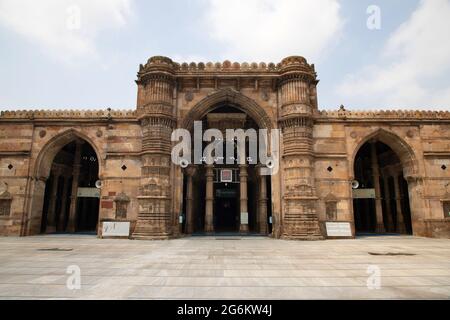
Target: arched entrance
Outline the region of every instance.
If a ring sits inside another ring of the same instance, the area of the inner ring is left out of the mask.
[[[353,185],[353,205],[355,228],[356,234],[367,233],[389,233],[412,234],[412,227],[410,203],[410,198],[408,190],[408,184],[404,176],[404,165],[399,156],[389,145],[374,137],[363,144],[359,149],[355,157],[354,164],[354,177],[356,181]]]
[[[225,142],[223,149],[223,156],[227,155],[227,150],[232,149],[235,156],[235,162],[229,165],[225,156],[223,163],[216,161],[211,165],[203,163],[191,165],[183,171],[182,206],[181,210],[184,214],[181,232],[188,234],[234,233],[269,234],[272,229],[270,218],[272,214],[271,201],[271,177],[261,174],[261,167],[256,158],[254,162],[247,158],[245,164],[240,164],[237,160],[236,143]],[[201,121],[203,130],[214,129],[220,130],[225,138],[227,129],[257,130],[261,128],[270,129],[270,121],[264,111],[251,100],[242,95],[231,90],[224,90],[207,98],[194,107],[186,117],[183,124],[184,128],[192,131],[194,121]],[[249,154],[249,140],[246,139],[246,159]],[[211,142],[203,142],[203,150]]]
[[[30,215],[27,234],[45,234],[66,232],[70,233],[81,232],[96,233],[99,217],[100,189],[96,188],[96,183],[99,179],[100,161],[97,152],[87,138],[75,131],[71,130],[54,138],[43,148],[36,161],[35,167],[37,179],[34,184],[34,191],[31,204]]]
[[[100,190],[94,185],[98,179],[98,160],[94,149],[86,142],[82,140],[76,140],[66,145],[56,154],[51,167],[49,179],[47,179],[45,190],[43,211],[41,223],[41,233],[68,232],[95,232],[97,228],[98,217],[99,213],[99,204]]]

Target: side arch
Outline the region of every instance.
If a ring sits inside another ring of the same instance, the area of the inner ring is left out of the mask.
[[[50,139],[44,146],[39,153],[36,159],[34,167],[34,175],[37,180],[46,180],[49,176],[52,164],[55,157],[58,152],[66,145],[74,140],[79,139],[86,141],[94,150],[99,160],[99,178],[101,179],[103,176],[103,157],[101,157],[101,153],[97,145],[85,134],[72,128],[63,132],[58,134]]]
[[[246,113],[255,120],[260,128],[269,129],[275,128],[275,126],[266,112],[261,106],[252,99],[232,89],[223,89],[209,95],[196,104],[185,116],[181,122],[181,128],[188,129],[192,129],[194,121],[201,119],[208,113],[213,110],[219,105],[225,103],[230,103],[236,108]]]
[[[22,223],[21,235],[25,236],[39,234],[41,229],[41,223],[43,211],[46,183],[49,176],[54,159],[58,152],[66,145],[77,139],[81,139],[90,145],[96,154],[98,160],[98,177],[102,180],[104,167],[104,160],[98,147],[93,140],[83,133],[72,128],[60,133],[49,139],[44,146],[39,152],[31,170],[30,195],[28,202],[25,204],[26,210],[24,210],[25,214]]]
[[[354,164],[356,156],[359,151],[363,145],[373,139],[377,140],[385,144],[391,148],[396,154],[399,158],[402,165],[404,177],[409,178],[411,177],[416,178],[419,174],[419,168],[416,154],[409,144],[400,137],[397,134],[382,128],[378,128],[378,129],[361,139],[354,149],[350,157],[350,164],[349,169],[354,177]]]

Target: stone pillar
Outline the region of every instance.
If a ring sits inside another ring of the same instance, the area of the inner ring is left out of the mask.
[[[282,193],[282,238],[309,240],[322,239],[317,212],[318,199],[315,186],[313,139],[314,113],[318,111],[315,105],[316,98],[314,89],[317,82],[314,66],[309,64],[303,57],[294,56],[283,59],[280,65],[280,77],[278,83],[278,92],[280,104],[279,109],[279,125],[283,133],[283,153],[281,178],[283,182]]]
[[[408,198],[410,210],[412,227],[412,231],[413,235],[418,236],[429,236],[427,229],[426,223],[422,217],[430,217],[431,213],[429,210],[427,200],[424,199],[424,191],[426,187],[424,182],[424,178],[416,174],[409,174],[405,176],[408,186],[408,192],[409,198]],[[407,168],[411,171],[412,168]]]
[[[394,182],[395,198],[397,215],[396,220],[396,230],[397,232],[402,234],[406,233],[406,228],[405,226],[403,212],[401,203],[402,199],[401,193],[400,191],[399,180],[400,174],[397,170],[393,176]]]
[[[188,234],[192,234],[194,231],[194,225],[195,221],[194,217],[193,188],[193,177],[195,173],[196,169],[197,168],[193,166],[189,166],[185,171],[187,177],[186,194],[186,225],[185,232]]]
[[[206,186],[205,209],[205,231],[206,233],[210,233],[214,232],[214,228],[213,205],[214,199],[213,176],[214,178],[213,170],[213,166],[211,165],[206,165]]]
[[[47,233],[56,232],[56,205],[58,193],[58,185],[60,174],[59,170],[53,168],[52,172],[52,176],[53,176],[51,185],[49,203],[47,214],[47,220],[46,231]]]
[[[373,174],[374,185],[375,193],[375,199],[376,221],[376,232],[381,233],[385,232],[385,229],[383,219],[383,215],[381,199],[381,194],[379,178],[380,176],[379,167],[376,150],[376,146],[375,141],[370,141],[371,155],[371,163]]]
[[[259,232],[262,234],[267,234],[268,232],[267,217],[267,201],[268,203],[267,194],[267,180],[266,182],[267,177],[265,175],[261,175],[261,168],[258,169],[259,177],[259,197],[258,201],[259,217],[258,216]]]
[[[171,136],[176,124],[175,118],[176,112],[174,106],[175,80],[175,65],[171,59],[165,57],[157,56],[149,59],[145,66],[141,65],[138,75],[138,93],[137,112],[141,125],[142,132],[141,171],[141,177],[138,198],[139,210],[135,228],[131,237],[137,239],[167,239],[174,236],[177,232],[178,224],[178,215],[174,215],[172,211],[172,171],[171,152],[172,147]]]
[[[391,202],[390,190],[389,185],[389,177],[387,174],[383,175],[384,191],[384,197],[386,205],[386,212],[387,222],[388,226],[387,231],[394,231],[393,217],[392,213]]]
[[[69,196],[68,192],[69,190],[69,178],[68,176],[64,176],[64,182],[62,194],[61,205],[61,210],[59,214],[58,224],[57,229],[59,231],[63,231],[64,229],[64,222],[66,214],[67,205],[67,201]]]
[[[247,165],[245,164],[239,166],[240,168],[239,179],[240,177],[240,224],[239,231],[242,233],[249,233],[248,218],[248,189],[247,184],[248,178]]]
[[[82,146],[84,142],[81,140],[76,140],[76,148],[74,157],[73,170],[72,177],[73,175],[72,185],[71,200],[69,212],[69,217],[67,227],[67,232],[76,232],[76,223],[77,203],[78,185],[81,166],[80,162],[81,160],[81,152]]]

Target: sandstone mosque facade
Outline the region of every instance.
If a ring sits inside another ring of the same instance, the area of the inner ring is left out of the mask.
[[[337,111],[319,111],[317,92],[318,81],[314,66],[298,55],[286,58],[279,63],[177,63],[166,57],[156,56],[140,67],[137,77],[137,108],[129,111],[106,110],[92,111],[2,111],[0,118],[0,236],[24,236],[58,232],[95,232],[101,238],[106,230],[101,226],[107,222],[128,222],[130,239],[168,239],[194,234],[260,234],[283,239],[312,240],[330,238],[328,226],[349,227],[348,237],[368,233],[395,233],[448,238],[450,233],[450,111],[348,111],[343,106]],[[276,175],[266,176],[261,174],[262,164],[219,165],[192,164],[185,168],[171,162],[172,136],[173,129],[182,128],[192,131],[194,121],[201,121],[205,128],[231,129],[236,128],[281,129],[280,168]]]

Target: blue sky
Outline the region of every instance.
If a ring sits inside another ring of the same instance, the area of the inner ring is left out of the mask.
[[[31,109],[100,109],[110,107],[117,109],[134,109],[136,102],[136,86],[134,82],[139,65],[154,55],[166,55],[179,62],[203,61],[276,62],[289,55],[302,55],[315,65],[320,81],[318,89],[320,109],[337,109],[342,103],[349,109],[450,109],[450,0],[246,0],[188,0],[184,1],[96,0],[0,0],[0,110]],[[366,21],[373,19],[373,11],[366,13],[371,4],[380,10],[380,29],[369,29]]]

